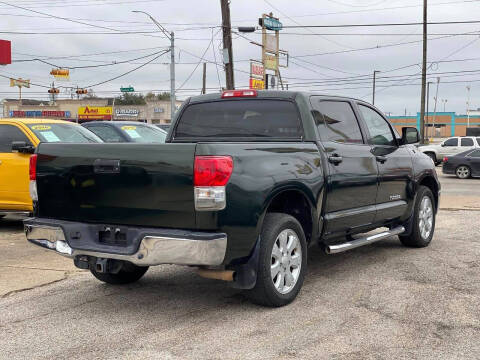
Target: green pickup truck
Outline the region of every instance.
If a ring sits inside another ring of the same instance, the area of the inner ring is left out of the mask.
[[[400,136],[376,108],[360,100],[286,91],[233,90],[221,93],[198,96],[187,99],[177,113],[164,144],[123,143],[85,144],[41,143],[31,160],[30,177],[35,217],[25,220],[25,234],[30,242],[71,258],[77,267],[89,270],[99,280],[113,284],[124,284],[139,280],[151,265],[174,264],[196,266],[201,276],[227,281],[233,287],[244,289],[252,301],[268,306],[282,306],[292,301],[301,289],[307,269],[308,246],[319,244],[330,255],[397,235],[403,244],[414,247],[426,247],[432,239],[441,188],[432,161],[411,145],[419,140],[416,128],[404,128]]]

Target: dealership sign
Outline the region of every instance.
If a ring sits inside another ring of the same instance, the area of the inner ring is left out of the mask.
[[[115,115],[118,117],[135,117],[139,116],[140,111],[137,109],[117,109],[119,108],[115,109]]]
[[[70,111],[53,111],[46,110],[42,111],[10,111],[9,114],[10,117],[23,117],[30,118],[28,117],[55,118],[70,118],[71,114]]]
[[[263,80],[252,78],[250,78],[249,88],[252,89],[262,90],[265,89],[265,83]]]
[[[81,120],[111,120],[112,118],[112,107],[85,106],[83,107],[79,107],[78,112],[78,119]]]

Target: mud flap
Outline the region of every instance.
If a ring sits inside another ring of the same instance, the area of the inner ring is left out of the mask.
[[[257,240],[253,251],[247,262],[243,264],[234,265],[233,269],[235,273],[234,281],[228,284],[232,287],[239,289],[245,289],[245,290],[254,288],[256,283],[257,277],[257,271],[259,258],[260,248],[260,240],[261,242],[260,235]]]

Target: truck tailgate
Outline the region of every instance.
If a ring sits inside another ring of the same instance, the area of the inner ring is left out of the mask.
[[[38,203],[37,216],[41,217],[84,222],[160,227],[185,228],[195,228],[195,219],[193,181],[193,167],[196,144],[138,144],[132,143],[110,144],[77,144],[43,143],[38,148],[37,175]]]

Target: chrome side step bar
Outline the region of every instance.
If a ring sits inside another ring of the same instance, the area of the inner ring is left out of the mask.
[[[401,226],[396,227],[396,228],[376,234],[352,240],[344,243],[331,245],[326,245],[325,252],[328,254],[333,254],[342,252],[356,248],[376,242],[382,240],[391,236],[398,235],[404,232],[405,228]]]

